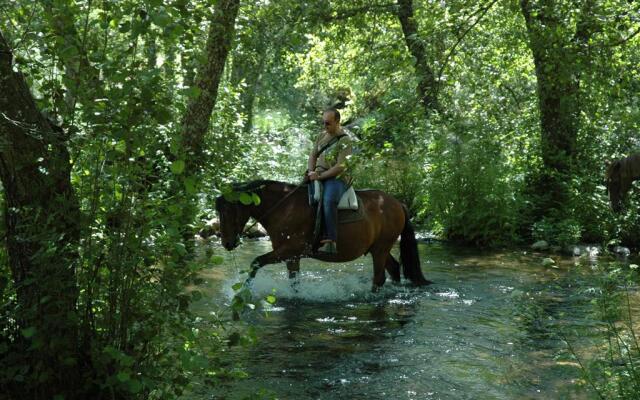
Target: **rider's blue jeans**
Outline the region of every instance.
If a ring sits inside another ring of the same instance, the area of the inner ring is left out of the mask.
[[[337,239],[337,223],[338,213],[337,206],[342,196],[348,188],[344,181],[338,178],[331,178],[321,181],[323,187],[323,199],[322,203],[323,209],[323,218],[325,229],[325,239],[336,241]],[[310,191],[313,192],[313,185],[310,185]]]

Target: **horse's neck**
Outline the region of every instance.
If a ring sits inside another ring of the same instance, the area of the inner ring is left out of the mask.
[[[306,188],[302,187],[294,187],[282,185],[281,187],[266,188],[259,193],[260,199],[260,205],[251,208],[251,217],[257,220],[268,230],[273,226],[277,225],[278,221],[289,217],[283,213],[287,205],[291,202],[304,202],[300,199],[306,195]],[[290,192],[295,191],[295,193]]]
[[[264,188],[259,195],[260,199],[260,205],[251,208],[251,217],[259,221],[264,225],[276,215],[282,216],[282,214],[278,212],[281,206],[285,203],[292,200],[299,193],[290,193],[297,188],[292,188],[283,184],[281,187]],[[296,191],[300,191],[299,187]]]

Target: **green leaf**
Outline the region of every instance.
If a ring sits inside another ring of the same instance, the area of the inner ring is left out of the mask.
[[[141,391],[143,387],[140,381],[139,381],[135,379],[131,379],[128,383],[128,389],[130,393],[136,394],[140,392]]]
[[[272,295],[268,295],[266,298],[266,301],[270,304],[274,305],[276,301],[276,297]]]
[[[119,356],[121,365],[126,366],[124,367],[129,367],[133,366],[134,362],[135,362],[134,358],[126,354],[122,353]]]
[[[214,265],[220,265],[224,262],[224,258],[221,256],[212,256],[210,260]]]
[[[259,206],[261,204],[261,200],[259,196],[255,193],[252,193],[251,195],[253,202],[254,205]]]
[[[160,27],[165,27],[171,23],[171,18],[167,13],[163,11],[158,11],[160,12],[153,13],[151,17],[153,23]]]
[[[182,94],[187,97],[192,98],[197,98],[199,95],[200,97],[201,89],[195,86],[191,86],[193,87],[186,88],[182,90]]]
[[[235,192],[231,191],[229,192],[224,192],[223,195],[224,199],[229,202],[233,203],[239,200],[239,194]]]
[[[59,52],[60,56],[64,59],[72,59],[78,57],[79,53],[78,49],[74,46],[72,45],[66,47]]]
[[[252,196],[247,193],[243,192],[241,192],[239,198],[240,202],[244,205],[249,205],[253,204],[253,200]]]
[[[171,121],[172,117],[171,111],[163,107],[159,107],[153,110],[153,115],[157,122],[162,125],[167,124]]]
[[[182,147],[180,142],[177,139],[173,138],[170,144],[170,153],[175,156],[176,156],[180,153],[181,147]]]
[[[117,151],[124,154],[126,151],[127,146],[125,141],[123,140],[121,140],[117,142],[114,148]]]
[[[237,291],[242,288],[243,284],[242,282],[238,282],[236,283],[232,286],[232,289],[235,291]]]
[[[116,376],[116,377],[120,382],[124,383],[129,381],[130,379],[130,375],[129,373],[125,371],[120,371]]]
[[[185,189],[186,190],[188,194],[192,194],[192,195],[197,193],[197,186],[195,178],[191,177],[189,177],[184,179],[184,183]]]
[[[30,327],[28,328],[22,329],[21,334],[26,338],[30,338],[34,336],[36,332],[37,331],[35,327]]]
[[[178,175],[183,173],[185,169],[185,164],[184,160],[177,160],[171,163],[171,170],[174,174]]]

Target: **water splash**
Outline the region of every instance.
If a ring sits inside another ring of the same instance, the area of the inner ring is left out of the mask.
[[[366,301],[387,299],[396,297],[404,292],[408,293],[411,289],[402,284],[398,285],[388,282],[376,293],[371,292],[371,277],[352,271],[346,272],[331,270],[325,270],[321,272],[315,271],[302,272],[294,279],[290,279],[287,272],[261,271],[252,282],[250,288],[254,298],[260,299],[273,294],[278,300],[314,303],[318,302],[329,303],[351,301]],[[242,281],[243,277],[236,275],[225,282],[223,286],[223,292],[226,298],[231,299],[234,294],[232,287],[235,283]],[[269,311],[277,311],[277,307],[273,307]]]

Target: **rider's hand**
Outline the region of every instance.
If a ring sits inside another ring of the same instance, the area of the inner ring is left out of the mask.
[[[319,180],[319,174],[315,171],[310,171],[308,174],[309,180],[313,181],[318,180]]]

